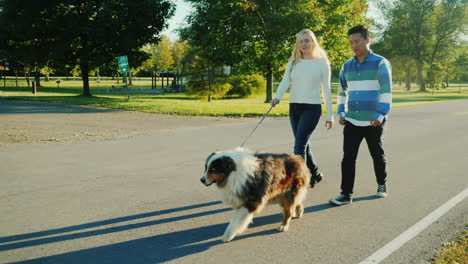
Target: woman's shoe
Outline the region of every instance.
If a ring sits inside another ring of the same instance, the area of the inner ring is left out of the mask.
[[[317,175],[311,177],[310,182],[310,187],[312,188],[323,179],[323,175],[320,171]]]

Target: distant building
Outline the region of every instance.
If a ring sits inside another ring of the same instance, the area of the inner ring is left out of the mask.
[[[23,63],[13,60],[6,58],[2,58],[4,59],[0,59],[0,71],[2,71],[2,75],[15,75],[19,72],[23,72],[25,67],[25,66]]]

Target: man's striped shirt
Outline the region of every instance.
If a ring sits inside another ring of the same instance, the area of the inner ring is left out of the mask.
[[[370,51],[361,64],[356,57],[344,63],[340,72],[340,86],[338,92],[337,107],[337,111],[339,118],[343,118],[357,126],[369,126],[372,119],[377,119],[382,122],[384,117],[389,113],[392,101],[392,89],[391,66],[387,59]]]

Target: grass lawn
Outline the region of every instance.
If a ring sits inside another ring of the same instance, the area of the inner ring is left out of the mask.
[[[38,87],[36,95],[32,95],[32,89],[28,87],[24,78],[20,78],[16,87],[15,77],[8,77],[7,80],[0,79],[0,98],[24,99],[28,100],[82,105],[156,113],[193,116],[214,116],[243,117],[262,116],[271,106],[265,103],[265,94],[243,99],[230,99],[214,100],[207,102],[206,98],[200,98],[182,93],[162,93],[162,89],[154,89],[160,93],[147,94],[138,92],[142,90],[151,91],[151,78],[134,78],[133,84],[130,88],[132,92],[130,101],[127,100],[126,90],[122,85],[122,81],[118,82],[109,78],[101,78],[99,84],[94,78],[90,78],[90,86],[92,97],[82,97],[82,82],[78,78],[74,80],[61,77],[59,87],[56,82],[58,78],[53,77],[47,82],[41,79],[42,87]],[[393,107],[401,107],[422,104],[442,102],[452,100],[468,99],[468,84],[451,84],[449,88],[436,90],[432,95],[432,90],[425,92],[417,92],[416,84],[409,92],[404,90],[402,86],[395,84],[393,88]],[[288,116],[288,95],[286,94],[281,103],[270,112],[270,116]],[[336,102],[336,92],[338,84],[332,83],[334,105]],[[160,80],[157,85],[162,85]]]

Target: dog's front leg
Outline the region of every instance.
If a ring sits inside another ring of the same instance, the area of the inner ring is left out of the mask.
[[[253,217],[253,214],[248,211],[247,208],[243,207],[239,209],[231,220],[222,238],[222,241],[225,242],[231,241],[235,236],[242,233],[247,228]]]

